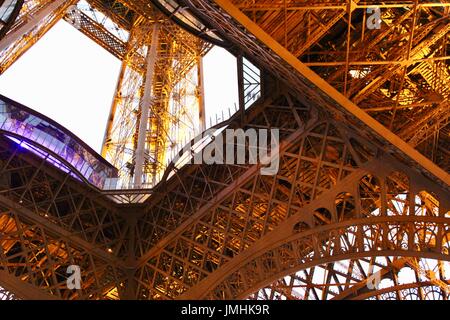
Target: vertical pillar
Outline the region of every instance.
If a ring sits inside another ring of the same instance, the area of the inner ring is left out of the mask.
[[[147,131],[149,120],[149,108],[152,101],[152,89],[155,66],[157,55],[157,51],[159,40],[159,24],[155,23],[153,26],[151,45],[147,53],[146,64],[146,72],[144,90],[144,95],[141,101],[140,108],[141,110],[139,126],[137,148],[135,151],[135,167],[134,184],[137,189],[142,186],[143,167],[144,168]]]
[[[204,80],[203,61],[203,57],[199,55],[198,60],[198,90],[199,112],[199,121],[201,130],[205,130],[206,128],[206,122],[205,105],[204,84]]]

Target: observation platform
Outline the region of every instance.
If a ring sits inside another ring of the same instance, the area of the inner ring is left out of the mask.
[[[56,167],[66,172],[71,172],[71,175],[79,180],[87,182],[95,187],[99,189],[109,189],[114,187],[118,179],[118,170],[73,133],[53,120],[23,105],[1,95],[0,96],[0,133],[17,143],[21,147],[26,149],[43,158]]]

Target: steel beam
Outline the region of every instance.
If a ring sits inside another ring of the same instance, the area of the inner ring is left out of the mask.
[[[450,175],[421,154],[385,127],[371,117],[356,105],[301,62],[285,48],[277,42],[246,16],[228,0],[214,0],[218,5],[249,32],[255,36],[259,41],[272,51],[309,82],[311,86],[318,89],[323,95],[328,97],[336,104],[344,110],[344,112],[359,120],[363,126],[395,148],[422,167],[437,179],[443,182],[445,185],[450,186]],[[328,107],[333,108],[330,104]]]
[[[146,64],[146,71],[144,89],[144,94],[140,106],[140,116],[138,133],[137,146],[135,152],[135,161],[134,184],[137,188],[141,187],[144,165],[146,154],[146,146],[149,133],[149,114],[150,106],[153,102],[153,94],[155,68],[156,62],[158,58],[157,51],[159,44],[159,31],[160,27],[158,23],[154,23],[153,28],[151,42],[147,55]]]
[[[71,1],[65,0],[55,0],[47,5],[35,15],[30,16],[28,21],[25,24],[9,33],[2,39],[0,41],[0,51],[3,51],[11,45],[20,38],[28,33],[41,23],[42,20],[48,15],[52,13],[61,6],[70,2]]]

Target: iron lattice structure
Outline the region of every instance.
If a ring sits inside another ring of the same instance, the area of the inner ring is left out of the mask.
[[[133,1],[89,1],[83,4],[57,0],[49,2],[26,1],[15,25],[0,42],[0,65],[4,70],[56,22],[63,17],[123,61],[103,152],[123,173],[134,170],[138,151],[147,150],[139,187],[163,171],[160,182],[149,191],[104,191],[81,179],[76,167],[38,141],[22,136],[28,147],[22,149],[18,132],[11,141],[11,127],[0,128],[0,297],[26,299],[449,299],[450,187],[448,156],[448,56],[449,3],[445,1],[231,1],[227,0]],[[178,123],[188,80],[196,74],[201,55],[209,49],[208,42],[223,46],[238,57],[239,110],[214,128],[280,129],[279,170],[275,176],[260,175],[260,165],[202,164],[180,165],[164,156],[170,140],[202,126],[201,95],[196,110],[200,122],[164,136],[171,121]],[[68,265],[80,265],[82,272],[82,290],[68,290],[66,283]],[[366,28],[370,9],[380,8],[380,28]],[[148,114],[144,149],[138,148],[142,114]],[[139,203],[126,203],[117,199],[134,199],[146,193]],[[57,158],[64,171],[47,161],[50,156]],[[29,16],[41,17],[32,27],[26,23]],[[369,286],[375,275],[380,276],[381,286]],[[105,20],[117,27],[113,34]],[[249,67],[250,60],[260,73]]]
[[[200,84],[196,72],[200,59],[210,48],[209,44],[185,31],[152,6],[139,4],[135,1],[64,1],[25,1],[18,19],[1,42],[0,74],[7,69],[60,20],[64,19],[123,62],[105,135],[102,153],[104,157],[120,170],[120,187],[133,188],[149,187],[155,184],[157,177],[162,174],[168,161],[168,154],[199,127],[199,123],[190,119],[198,119],[202,109],[202,101]],[[178,99],[191,100],[189,104],[178,105],[174,107],[170,105],[171,96],[177,84],[186,78],[194,83],[195,89],[182,94]],[[152,29],[158,25],[156,36],[152,38]],[[143,109],[148,111],[141,117]],[[149,56],[152,50],[156,53]],[[179,125],[181,120],[185,126]]]

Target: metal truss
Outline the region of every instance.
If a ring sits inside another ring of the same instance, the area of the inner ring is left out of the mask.
[[[445,98],[448,90],[445,60],[448,5],[444,2],[380,2],[346,1],[321,3],[260,1],[194,0],[180,1],[201,21],[240,54],[240,111],[215,128],[280,129],[279,151],[271,156],[279,159],[279,172],[272,176],[260,175],[260,165],[194,164],[179,166],[167,156],[169,142],[182,143],[194,130],[183,115],[182,108],[201,109],[196,65],[208,46],[179,28],[157,12],[149,2],[127,1],[88,2],[99,11],[114,10],[113,22],[129,34],[105,142],[104,154],[132,180],[141,124],[148,130],[142,183],[149,183],[158,172],[165,172],[142,204],[116,204],[104,193],[77,180],[2,136],[0,142],[0,271],[8,274],[0,279],[0,286],[22,299],[46,296],[69,299],[448,299],[450,180],[440,155],[449,151],[441,134],[446,133]],[[86,14],[84,32],[107,46],[106,24]],[[365,30],[365,8],[378,4],[383,11],[382,31]],[[82,291],[68,290],[65,284],[67,265],[78,264],[83,272]],[[404,138],[443,167],[444,171],[407,145]],[[373,275],[380,274],[380,287],[368,287]],[[172,132],[167,128],[180,120],[188,122]],[[248,62],[244,67],[245,57],[263,71],[258,75]],[[377,117],[379,123],[360,110],[353,102]],[[410,282],[404,283],[400,273],[410,272]],[[135,19],[128,30],[125,23],[131,15]],[[30,285],[34,290],[25,291],[21,285]],[[141,119],[147,105],[149,117]],[[407,120],[417,127],[408,130]],[[427,149],[431,137],[437,142]],[[402,137],[396,136],[379,121]],[[143,196],[142,191],[130,196]],[[305,66],[313,68],[321,77]]]
[[[419,165],[427,168],[428,173],[434,172],[433,177],[438,181],[442,179],[448,181],[448,173],[435,166],[429,161],[414,150],[389,130],[364,112],[348,99],[301,62],[287,50],[272,38],[234,6],[231,2],[224,0],[216,0],[220,5],[200,0],[183,1],[191,10],[195,10],[197,16],[214,28],[225,39],[236,46],[235,50],[239,50],[253,61],[257,61],[259,66],[272,73],[276,78],[283,79],[285,84],[301,96],[301,101],[305,104],[327,109],[337,119],[347,121],[363,132],[367,133],[366,138],[376,137],[380,143],[386,143],[393,152],[412,166]],[[411,162],[406,158],[415,160]],[[229,15],[234,19],[228,19]]]
[[[319,1],[258,1],[234,0],[230,2],[278,43],[369,114],[408,142],[448,172],[450,170],[447,153],[448,137],[445,133],[448,128],[448,110],[449,66],[448,45],[450,25],[448,1],[362,1],[356,0],[323,2]],[[373,15],[379,9],[380,16],[379,27],[373,27]],[[419,145],[419,141],[431,146],[431,151]],[[409,132],[418,132],[412,137]],[[199,8],[203,6],[192,3]]]
[[[109,118],[103,146],[102,155],[116,167],[119,168],[119,172],[122,176],[123,181],[129,180],[126,184],[132,184],[132,178],[134,175],[134,168],[133,163],[134,151],[137,147],[137,138],[136,129],[138,126],[138,116],[143,90],[145,83],[145,73],[146,64],[145,59],[142,54],[144,44],[151,39],[150,25],[146,25],[141,22],[141,24],[137,24],[135,29],[131,29],[128,45],[128,51],[125,55],[126,59],[123,60],[117,87]]]
[[[200,91],[198,77],[195,71],[201,57],[209,50],[210,46],[181,29],[157,11],[146,6],[139,6],[141,17],[134,21],[124,58],[103,147],[103,155],[121,170],[123,184],[129,188],[135,187],[139,188],[153,186],[162,174],[173,150],[178,147],[177,141],[191,135],[197,127],[195,119],[198,115],[193,115],[195,110],[199,110]],[[150,61],[145,56],[151,49],[151,29],[156,22],[159,30],[156,46],[157,56]],[[145,121],[142,128],[146,129],[145,138],[139,143],[140,130],[142,121]],[[142,110],[149,108],[148,120],[141,120]],[[137,6],[133,1],[126,4],[134,10]],[[190,83],[195,89],[188,89]],[[150,96],[145,96],[145,92],[149,92]]]
[[[92,8],[95,8],[101,12],[119,26],[125,30],[131,30],[132,27],[137,14],[123,1],[114,0],[110,1],[94,0],[90,0],[86,2],[88,2]]]
[[[122,262],[117,259],[115,254],[126,251],[125,245],[127,228],[124,218],[120,217],[114,207],[93,189],[87,189],[73,179],[70,173],[64,173],[51,166],[46,160],[26,152],[18,145],[3,136],[0,145],[0,170],[1,174],[0,193],[0,269],[5,270],[8,274],[45,291],[53,296],[66,299],[81,298],[104,298],[113,297],[121,291],[121,285],[126,277]],[[83,287],[81,291],[75,292],[68,290],[66,284],[68,265],[78,265],[87,271],[83,275]],[[36,298],[31,292],[28,297],[26,290],[21,290],[22,298]]]
[[[89,16],[81,9],[75,10],[70,11],[62,17],[68,22],[74,25],[82,32],[112,54],[112,55],[121,60],[125,59],[125,55],[127,50],[127,46],[126,39],[122,39],[117,36],[107,29],[99,22],[95,20]],[[103,20],[105,22],[109,20]]]
[[[254,110],[254,119],[249,119],[248,127],[281,127],[285,141],[280,152],[280,172],[274,177],[260,176],[256,167],[216,165],[210,168],[202,166],[177,173],[179,181],[172,191],[154,197],[149,209],[136,224],[138,266],[137,279],[137,297],[152,299],[168,298],[221,299],[245,298],[261,287],[286,276],[293,270],[300,270],[330,261],[377,256],[420,256],[448,261],[446,229],[448,225],[448,216],[439,204],[440,213],[436,213],[436,205],[425,214],[417,208],[414,214],[404,206],[415,208],[408,191],[413,179],[419,185],[411,188],[415,190],[427,190],[431,193],[442,191],[437,184],[432,186],[408,167],[400,164],[388,155],[380,155],[379,150],[369,142],[360,140],[355,133],[334,122],[327,121],[289,95],[266,103],[264,109]],[[433,236],[423,232],[424,226],[429,227],[442,243],[430,242]],[[438,199],[449,199],[445,190]],[[428,253],[428,244],[434,248]]]
[[[245,116],[245,128],[279,128],[281,139],[279,157],[281,170],[274,176],[261,176],[258,165],[186,165],[158,186],[144,205],[114,205],[103,195],[54,168],[43,159],[39,159],[3,138],[2,146],[2,189],[0,193],[2,242],[1,266],[12,274],[56,297],[75,299],[131,298],[144,299],[204,298],[218,299],[254,298],[257,291],[266,287],[279,293],[279,283],[289,275],[303,279],[303,273],[310,274],[310,268],[324,269],[319,265],[334,264],[339,271],[329,271],[347,279],[347,284],[339,285],[331,281],[316,284],[307,296],[324,298],[381,298],[394,292],[416,288],[427,298],[432,291],[437,297],[447,297],[436,283],[422,276],[408,286],[394,282],[389,290],[368,292],[363,288],[370,273],[360,266],[360,276],[345,275],[337,261],[353,260],[357,265],[376,257],[388,257],[385,264],[376,262],[377,269],[388,276],[392,261],[405,257],[448,261],[449,193],[446,189],[385,152],[380,145],[361,136],[359,132],[331,119],[328,113],[303,104],[295,94],[275,90],[279,85],[269,82],[264,85],[271,92],[248,109]],[[83,288],[81,292],[65,289],[65,270],[69,264],[81,265],[83,272]],[[241,118],[238,113],[227,124],[231,127],[239,127]],[[447,278],[438,277],[442,283],[447,284]]]
[[[299,300],[346,299],[359,300],[363,299],[378,300],[448,300],[450,291],[446,283],[442,284],[435,280],[430,280],[431,276],[425,275],[434,272],[425,259],[397,257],[373,257],[356,260],[352,259],[319,265],[285,277],[249,296],[250,299],[265,300]],[[444,262],[440,262],[432,269],[443,270]],[[378,273],[380,282],[376,287],[373,283],[374,277]],[[410,277],[406,280],[402,279],[405,275]],[[426,269],[422,268],[420,264],[426,265]],[[372,290],[368,290],[368,283]]]
[[[2,74],[50,29],[60,20],[70,6],[74,5],[78,1],[74,0],[73,1],[57,0],[51,1],[39,0],[29,0],[25,1],[17,20],[10,30],[0,42],[0,74]]]
[[[52,2],[28,0],[24,5],[18,20],[0,44],[0,73],[6,70],[50,29],[57,21],[64,19],[123,62],[105,136],[102,155],[121,170],[121,187],[132,188],[154,185],[161,175],[174,149],[179,148],[179,142],[194,134],[197,127],[195,111],[199,109],[201,91],[197,74],[199,59],[209,50],[210,45],[183,30],[150,5],[143,5],[134,1],[100,1],[56,0]],[[147,53],[150,49],[152,39],[146,34],[156,22],[160,27],[159,39],[156,50],[157,54],[151,67],[147,62]],[[142,133],[144,143],[138,144],[140,122],[143,122]],[[141,121],[142,108],[150,108],[147,118]],[[169,131],[174,123],[176,130]],[[145,91],[150,92],[146,98]],[[146,80],[151,73],[151,79]],[[186,89],[189,85],[194,88]]]
[[[206,53],[209,47],[185,32],[168,23],[159,23],[159,36],[156,50],[158,54],[152,61],[152,66],[148,66],[148,61],[143,56],[142,52],[151,41],[151,29],[154,23],[143,20],[131,30],[129,43],[126,58],[123,62],[115,97],[112,108],[102,153],[110,162],[121,170],[123,184],[133,188],[134,182],[136,162],[135,155],[138,148],[139,126],[142,105],[147,103],[150,110],[149,114],[147,134],[145,141],[145,161],[141,171],[144,177],[140,186],[148,187],[154,185],[158,178],[162,173],[173,149],[179,148],[177,141],[183,141],[184,137],[192,135],[198,124],[199,111],[195,115],[195,110],[199,110],[199,79],[196,72],[200,57]],[[152,79],[149,85],[147,81],[147,68],[151,68]],[[145,97],[143,93],[151,91],[151,97]]]

